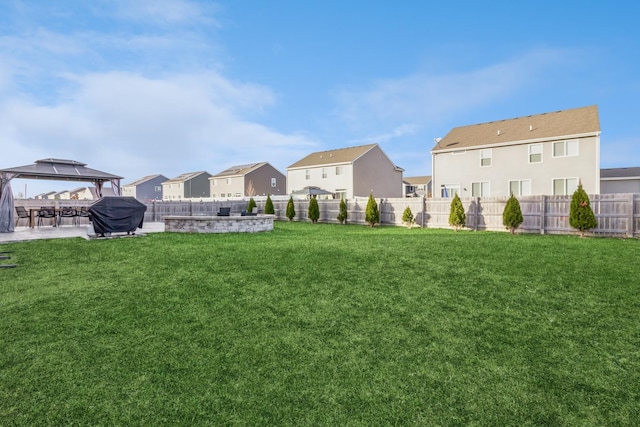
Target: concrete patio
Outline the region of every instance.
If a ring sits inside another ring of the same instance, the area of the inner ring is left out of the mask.
[[[69,238],[80,237],[89,240],[95,238],[88,235],[88,225],[82,225],[76,226],[68,225],[58,226],[59,227],[45,226],[31,228],[29,227],[16,227],[14,233],[0,233],[0,244],[5,243],[44,239]],[[151,222],[143,224],[143,228],[137,230],[134,236],[138,236],[156,232],[164,232],[164,222]],[[127,236],[127,233],[115,233],[110,237],[116,237]]]

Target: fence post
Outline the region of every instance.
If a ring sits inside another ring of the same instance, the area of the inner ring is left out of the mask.
[[[629,197],[629,208],[628,210],[629,212],[627,220],[627,237],[634,237],[634,194],[630,192]]]
[[[545,227],[546,217],[545,219],[546,213],[546,206],[547,196],[542,194],[541,199],[541,205],[540,230],[540,234],[543,235],[545,234]]]

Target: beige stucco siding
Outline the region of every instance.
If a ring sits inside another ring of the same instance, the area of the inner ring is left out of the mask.
[[[288,194],[308,186],[316,186],[331,192],[336,192],[336,190],[346,190],[346,198],[353,198],[353,167],[351,164],[333,164],[321,166],[296,169],[291,169],[287,171],[287,177],[286,190]],[[336,168],[341,168],[341,174],[337,174]],[[323,169],[326,173],[323,178]],[[307,179],[307,171],[309,171],[308,175],[309,179]]]
[[[241,176],[234,176],[232,177],[213,177],[209,180],[211,189],[210,193],[215,196],[211,197],[232,197],[237,196],[244,197],[244,178]]]
[[[534,142],[542,146],[542,162],[529,163],[529,143],[468,149],[466,151],[433,153],[434,196],[439,198],[441,185],[460,185],[460,196],[472,196],[472,182],[488,182],[490,186],[490,196],[509,196],[509,180],[531,180],[531,194],[553,194],[553,179],[579,179],[588,194],[599,194],[599,136],[579,138],[571,138],[554,141]],[[578,156],[553,157],[553,142],[578,140]],[[482,150],[490,150],[491,166],[481,166],[481,154]]]

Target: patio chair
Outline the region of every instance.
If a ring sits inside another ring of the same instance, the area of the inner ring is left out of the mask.
[[[20,219],[27,219],[27,225],[29,225],[30,214],[26,209],[25,207],[21,206],[16,206],[16,211],[17,215],[16,224],[14,225],[18,226]]]
[[[78,217],[77,219],[79,224],[80,218],[89,218],[90,221],[90,216],[88,210],[89,209],[85,206],[81,206],[79,211],[78,213]]]
[[[65,218],[71,218],[72,225],[76,225],[77,226],[78,224],[77,220],[79,215],[76,208],[74,207],[62,207],[58,218],[58,224],[62,226],[62,219]]]
[[[52,207],[41,207],[39,211],[37,212],[38,222],[38,226],[41,226],[42,224],[43,219],[53,219],[53,224],[55,227],[56,223],[56,216],[55,209]]]
[[[218,216],[230,216],[230,212],[231,208],[229,207],[220,207],[218,212],[217,215]]]

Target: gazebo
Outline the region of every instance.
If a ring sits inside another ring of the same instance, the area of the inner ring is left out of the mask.
[[[72,160],[57,159],[49,158],[50,159],[37,160],[35,164],[4,169],[0,169],[0,232],[14,232],[14,201],[10,181],[15,178],[72,181],[82,181],[94,183],[98,196],[102,197],[102,190],[105,183],[110,182],[116,196],[121,194],[120,182],[122,177],[103,172],[86,167],[85,163]]]

